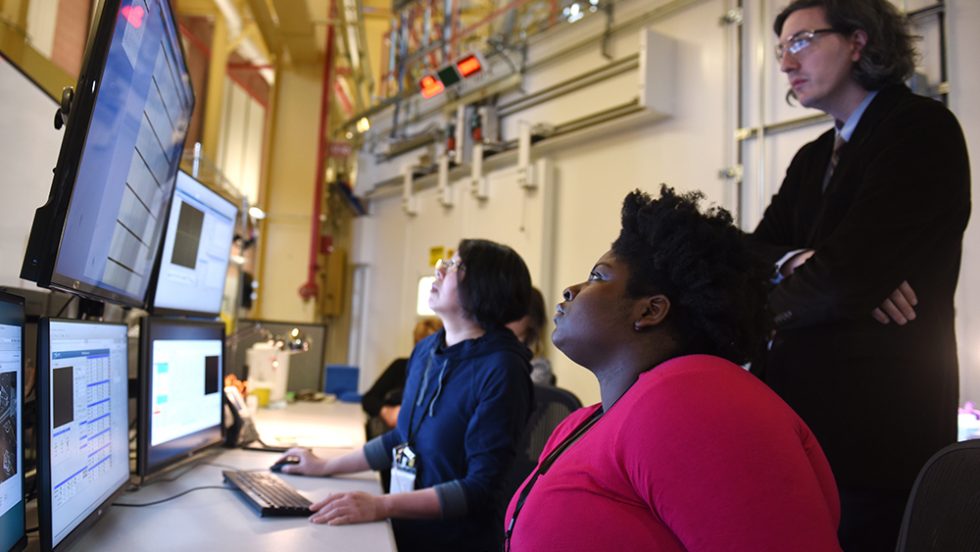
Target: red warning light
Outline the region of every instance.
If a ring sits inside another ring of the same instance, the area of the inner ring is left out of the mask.
[[[145,14],[145,9],[141,6],[133,6],[131,5],[120,8],[120,13],[133,27],[138,29],[141,28]]]
[[[425,75],[419,83],[422,96],[427,99],[435,96],[444,91],[444,87],[443,83],[432,75]]]
[[[470,55],[456,62],[456,66],[460,74],[464,77],[468,77],[481,71],[482,67],[480,60],[476,55]]]

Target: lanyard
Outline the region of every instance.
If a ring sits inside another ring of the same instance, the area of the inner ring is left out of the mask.
[[[417,424],[414,424],[414,415],[417,405],[424,396],[426,390],[422,384],[429,379],[426,376],[431,368],[434,355],[434,350],[428,358],[422,380],[419,385],[415,398],[411,402],[412,406],[409,414],[407,435],[406,442],[410,447],[414,444],[413,437],[417,435],[427,417],[426,412],[430,410],[437,396],[437,391],[432,393],[434,394],[422,412],[422,415]],[[436,387],[438,388],[438,381]]]
[[[505,534],[505,550],[510,551],[511,538],[516,520],[532,488],[540,476],[545,474],[553,464],[568,448],[582,437],[603,415],[603,411],[601,407],[592,414],[570,435],[549,454],[540,464],[531,478],[521,491],[512,516]]]

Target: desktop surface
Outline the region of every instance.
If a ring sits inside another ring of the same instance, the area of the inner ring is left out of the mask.
[[[110,506],[103,518],[74,544],[74,550],[274,550],[278,552],[315,550],[320,551],[396,551],[390,522],[336,526],[311,524],[306,518],[261,518],[235,491],[220,489],[202,489],[158,505],[139,508]],[[296,403],[279,410],[260,409],[256,416],[258,429],[264,440],[276,437],[276,432],[287,430],[303,442],[317,433],[342,435],[333,441],[339,448],[316,448],[317,454],[327,457],[340,456],[364,444],[363,415],[357,405],[332,403]],[[190,488],[205,486],[225,487],[222,481],[222,470],[268,469],[281,454],[237,449],[222,449],[204,455],[200,462],[176,468],[136,492],[126,493],[117,498],[116,502],[145,503],[170,497]],[[324,478],[276,474],[312,501],[316,501],[331,493],[350,491],[380,493],[378,478],[373,471],[344,476]],[[37,550],[38,542],[35,533],[27,550]],[[356,426],[360,431],[359,437],[352,431]]]

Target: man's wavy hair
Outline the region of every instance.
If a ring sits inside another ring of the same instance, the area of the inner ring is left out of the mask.
[[[658,294],[666,295],[671,304],[666,323],[680,346],[679,354],[713,354],[741,364],[757,357],[764,346],[771,326],[766,308],[769,267],[748,252],[744,234],[732,224],[732,216],[724,208],[712,207],[702,212],[699,206],[704,194],[697,191],[680,194],[662,184],[659,199],[637,189],[627,195],[623,203],[621,233],[612,246],[613,255],[628,266],[630,274],[626,292],[633,297]]]
[[[919,38],[909,32],[906,19],[889,0],[795,0],[780,12],[775,19],[773,28],[777,38],[781,35],[784,22],[794,11],[816,7],[823,8],[829,26],[847,37],[857,30],[863,30],[868,36],[867,44],[862,51],[861,59],[852,67],[852,76],[865,90],[878,90],[887,86],[904,82],[914,73],[917,54],[913,42]]]

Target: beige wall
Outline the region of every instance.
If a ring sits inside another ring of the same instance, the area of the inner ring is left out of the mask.
[[[273,113],[266,188],[261,192],[260,205],[267,213],[260,238],[259,304],[252,316],[273,320],[296,321],[316,321],[315,302],[302,302],[297,291],[307,278],[307,273],[318,139],[322,67],[316,63],[283,68],[277,72],[274,99],[270,107]]]

